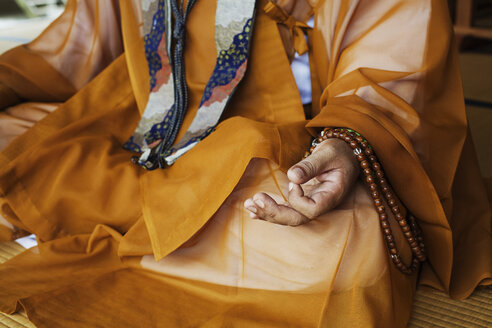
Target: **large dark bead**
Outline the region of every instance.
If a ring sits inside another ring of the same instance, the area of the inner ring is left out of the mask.
[[[380,179],[384,177],[384,175],[382,171],[381,170],[377,170],[376,173],[376,177]]]
[[[383,206],[378,206],[376,209],[379,214],[385,213],[385,207]]]
[[[386,235],[386,238],[388,242],[393,242],[394,240],[393,236],[391,235]]]
[[[370,175],[366,176],[366,177],[365,181],[370,184],[370,183],[374,183],[375,181],[374,177],[373,177]]]
[[[385,235],[389,236],[390,234],[391,236],[391,231],[392,233],[391,229],[387,228],[386,227],[383,231]]]
[[[391,206],[391,207],[396,205],[396,201],[392,198],[387,201],[389,206]]]
[[[390,227],[389,223],[385,220],[383,221],[381,221],[381,227],[384,229],[386,229]]]
[[[376,162],[377,163],[373,163],[372,165],[373,169],[377,171],[381,169],[381,165],[380,164]]]
[[[375,155],[370,155],[368,158],[371,163],[377,162],[377,159]]]
[[[377,206],[381,206],[383,205],[383,201],[382,203],[381,199],[377,198],[375,199],[374,200],[374,205]]]
[[[387,216],[386,213],[379,213],[379,219],[382,221],[387,220]],[[378,207],[379,209],[379,206]]]
[[[360,162],[364,161],[365,160],[365,156],[361,154],[357,155],[356,154],[356,159]]]
[[[410,227],[407,225],[404,226],[400,229],[404,232],[410,231]]]
[[[361,160],[360,166],[364,169],[369,167],[369,163],[365,160],[363,160],[362,162]]]
[[[352,149],[358,148],[356,147],[358,146],[357,142],[356,142],[352,140],[351,142],[350,140],[350,144],[349,144]]]
[[[363,170],[364,174],[369,175],[371,175],[372,171],[370,168],[366,168]]]
[[[373,191],[377,191],[377,185],[375,183],[371,183],[369,186],[370,191],[375,192]]]
[[[399,211],[400,211],[398,206],[393,206],[392,208],[392,212],[395,214],[399,213]]]
[[[365,151],[364,151],[367,156],[369,156],[373,154],[373,152],[371,148],[366,148]]]

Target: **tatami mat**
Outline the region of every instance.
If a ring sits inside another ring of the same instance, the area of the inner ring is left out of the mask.
[[[469,299],[461,301],[452,300],[443,293],[427,289],[418,291],[415,298],[412,316],[411,320],[408,326],[410,328],[445,327],[465,327],[469,328],[488,327],[492,327],[492,287],[478,288]]]
[[[35,326],[29,321],[24,313],[12,315],[7,315],[0,312],[0,328],[22,328],[26,327],[31,328],[35,328]],[[20,253],[25,250],[22,246],[14,242],[10,242],[6,243],[0,243],[0,264]]]
[[[412,328],[443,327],[468,327],[472,328],[487,327],[492,327],[492,287],[477,289],[469,299],[462,301],[452,300],[444,294],[436,291],[425,289],[418,290],[416,296],[411,320],[408,327]],[[470,100],[482,102],[488,105],[492,104],[492,56],[488,54],[464,53],[460,55],[460,59],[463,76],[465,97]],[[472,133],[479,157],[482,173],[486,177],[492,177],[492,139],[489,134],[492,126],[492,107],[467,106]],[[18,44],[28,42],[51,21],[54,16],[27,20],[16,20],[4,17],[0,18],[0,53]],[[0,313],[0,328],[8,327],[13,328],[35,327],[23,313],[10,316]],[[23,251],[23,247],[15,243],[2,243],[0,247],[0,264],[8,259]],[[492,191],[492,179],[489,179],[490,185]]]
[[[444,327],[462,327],[471,328],[492,327],[492,287],[480,288],[475,291],[471,297],[463,301],[457,301],[451,299],[443,293],[427,289],[418,290],[415,300],[412,317],[408,327],[413,328]],[[33,324],[29,322],[25,314],[7,315],[0,313],[0,328],[8,327],[9,328],[36,328]],[[0,264],[24,250],[24,248],[16,243],[11,242],[0,244]]]

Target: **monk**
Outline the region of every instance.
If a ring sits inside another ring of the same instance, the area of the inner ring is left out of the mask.
[[[10,240],[29,233],[35,234],[39,245],[0,265],[0,310],[9,314],[24,308],[32,322],[39,327],[244,327],[406,327],[409,317],[417,283],[441,290],[456,298],[466,298],[477,286],[490,284],[492,276],[491,212],[467,126],[456,51],[445,1],[323,0],[236,1],[230,0],[144,0],[121,1],[69,0],[65,12],[34,41],[0,55],[0,239]],[[376,198],[370,188],[376,176],[381,191]],[[376,173],[366,172],[361,156],[366,156]],[[301,77],[295,63],[300,64],[309,75]],[[383,200],[383,188],[394,195]],[[418,236],[424,242],[413,245]]]

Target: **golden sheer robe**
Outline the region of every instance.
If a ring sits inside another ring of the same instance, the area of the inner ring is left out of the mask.
[[[419,282],[448,292],[455,297],[466,297],[478,283],[490,283],[492,268],[489,206],[467,130],[456,52],[452,51],[451,29],[444,1],[408,1],[358,0],[310,1],[316,18],[311,40],[312,63],[321,95],[314,118],[307,122],[276,23],[263,13],[264,1],[259,1],[248,71],[216,131],[168,169],[146,172],[130,163],[131,154],[120,147],[133,132],[148,97],[148,76],[140,30],[139,1],[70,1],[64,14],[32,43],[11,50],[0,57],[0,101],[3,144],[10,144],[0,155],[0,184],[3,236],[12,235],[12,226],[37,234],[41,244],[0,266],[0,310],[10,312],[23,307],[38,327],[151,326],[268,326],[403,327],[409,316],[416,277],[403,275],[393,267],[384,247],[375,212],[361,182],[337,209],[302,227],[282,227],[248,219],[241,202],[259,190],[281,197],[286,187],[285,170],[302,156],[311,135],[317,127],[346,126],[361,132],[373,145],[397,194],[420,221],[430,258],[420,273]],[[190,123],[215,62],[214,25],[215,1],[198,1],[187,22],[186,70],[191,96],[183,131]],[[11,122],[21,122],[22,105],[32,110],[49,102],[54,111],[19,137]]]

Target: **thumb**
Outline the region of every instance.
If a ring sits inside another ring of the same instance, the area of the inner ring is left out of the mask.
[[[326,158],[325,154],[319,151],[313,153],[305,159],[299,162],[290,168],[287,173],[289,180],[295,184],[301,184],[305,183],[315,177],[322,174],[325,170]]]

